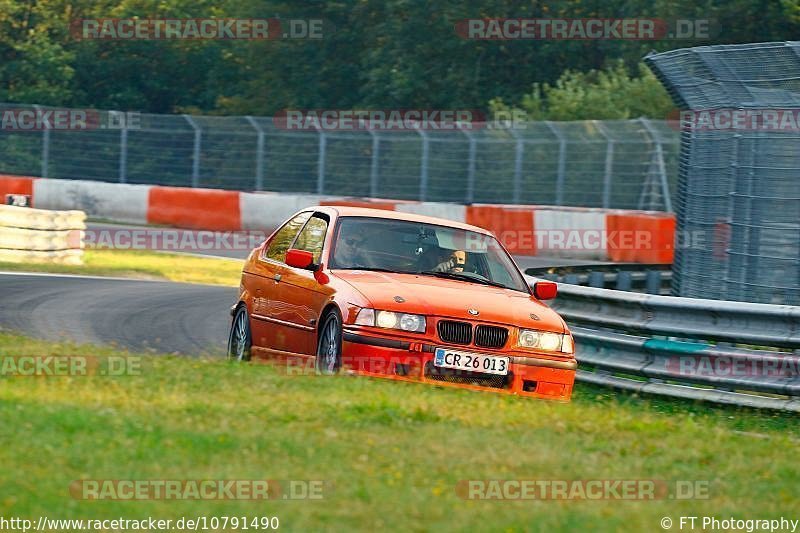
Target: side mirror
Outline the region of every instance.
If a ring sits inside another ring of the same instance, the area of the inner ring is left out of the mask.
[[[307,251],[296,249],[289,249],[286,254],[286,264],[291,267],[307,269],[313,265],[313,254]]]
[[[537,299],[542,300],[546,300],[555,298],[557,294],[557,283],[550,281],[538,281],[534,283],[533,289],[534,295]]]

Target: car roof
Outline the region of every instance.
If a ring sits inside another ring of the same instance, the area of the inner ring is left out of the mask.
[[[330,210],[334,211],[339,217],[365,217],[407,221],[438,225],[476,232],[488,235],[493,235],[490,231],[480,227],[447,219],[400,211],[349,206],[332,206],[316,206],[310,209],[323,211]]]

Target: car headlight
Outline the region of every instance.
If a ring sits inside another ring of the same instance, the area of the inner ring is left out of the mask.
[[[536,349],[550,352],[573,353],[574,350],[572,334],[559,334],[557,333],[523,329],[519,331],[518,346],[523,348]]]
[[[426,321],[424,316],[415,314],[401,313],[383,310],[377,310],[369,308],[361,308],[355,320],[355,324],[360,325],[372,326],[387,329],[396,329],[410,332],[423,333],[426,329]]]

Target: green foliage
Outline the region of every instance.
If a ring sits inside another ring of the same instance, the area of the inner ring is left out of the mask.
[[[444,0],[434,3],[399,0],[306,1],[270,0],[33,0],[24,2],[0,0],[0,101],[173,113],[189,112],[266,115],[288,108],[435,108],[488,109],[490,99],[532,112],[542,105],[552,118],[583,116],[599,118],[629,114],[658,115],[664,98],[653,86],[653,79],[639,72],[637,65],[646,53],[703,44],[792,40],[800,29],[800,4],[795,0],[606,0],[602,2],[495,0]],[[462,39],[453,27],[460,20],[481,17],[535,17],[566,18],[652,17],[667,20],[710,19],[713,36],[703,40],[614,41],[483,41]],[[304,40],[124,41],[76,39],[70,32],[70,23],[80,18],[182,18],[207,17],[270,17],[325,20],[325,38]],[[620,83],[633,102],[614,95],[615,83]],[[619,72],[621,61],[635,76],[627,80]],[[597,90],[578,90],[585,80]],[[532,85],[543,92],[531,95]]]
[[[523,96],[519,105],[507,105],[500,98],[490,101],[490,109],[494,112],[522,112],[528,120],[625,119],[641,117],[664,119],[673,108],[671,100],[663,86],[644,64],[639,64],[638,75],[632,77],[621,61],[606,70],[592,70],[586,73],[568,70],[552,85],[545,83],[535,83],[531,92]]]

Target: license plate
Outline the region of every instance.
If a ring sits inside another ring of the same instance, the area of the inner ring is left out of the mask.
[[[501,375],[507,375],[509,366],[509,357],[494,356],[443,348],[435,349],[434,365],[438,367],[455,369],[483,373]]]

